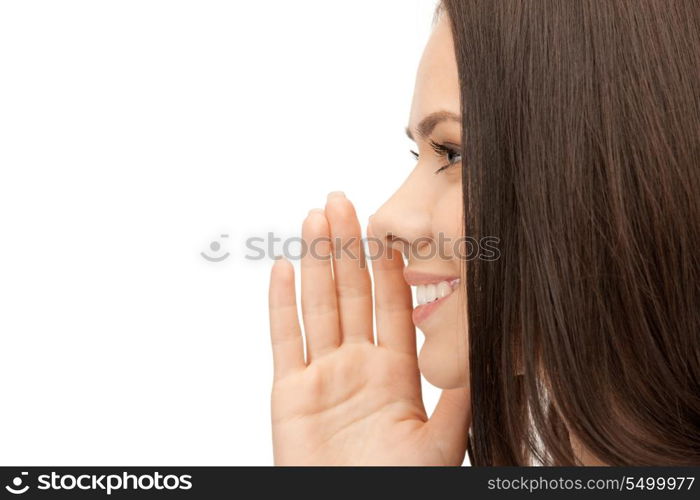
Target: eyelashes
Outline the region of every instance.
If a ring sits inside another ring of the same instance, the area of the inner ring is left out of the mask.
[[[447,161],[447,163],[436,170],[434,173],[437,174],[444,171],[450,167],[461,162],[461,150],[457,147],[440,144],[432,140],[429,140],[429,144],[431,148],[439,157]],[[417,162],[420,156],[416,151],[412,150],[411,149],[411,153]]]

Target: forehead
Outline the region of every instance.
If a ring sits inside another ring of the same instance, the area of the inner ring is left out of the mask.
[[[453,42],[449,21],[446,15],[441,15],[431,35],[421,58],[417,74],[409,123],[410,128],[414,128],[422,118],[431,113],[438,111],[448,111],[456,114],[460,114],[459,82]]]

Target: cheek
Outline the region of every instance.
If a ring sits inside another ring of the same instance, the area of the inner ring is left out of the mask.
[[[463,250],[456,246],[463,236],[462,232],[463,224],[463,204],[461,187],[457,182],[455,185],[448,188],[440,198],[434,209],[433,218],[433,235],[443,235],[445,255],[452,257],[460,254]]]
[[[469,356],[465,288],[462,284],[457,292],[456,300],[444,305],[448,309],[431,323],[419,356],[419,367],[425,378],[433,385],[445,389],[468,386],[469,382]],[[466,250],[459,243],[463,237],[463,206],[461,185],[456,183],[443,193],[433,210],[433,233],[439,241],[441,234],[444,242],[444,256],[451,260],[450,265],[460,276],[465,270],[461,268],[462,260],[460,256]]]

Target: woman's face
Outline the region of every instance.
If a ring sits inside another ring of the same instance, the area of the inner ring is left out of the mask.
[[[468,249],[461,243],[463,214],[461,180],[461,129],[459,81],[448,17],[441,15],[422,55],[417,75],[407,132],[416,145],[417,158],[415,167],[400,187],[370,219],[373,235],[386,238],[389,244],[401,250],[408,259],[404,274],[407,282],[416,289],[416,306],[413,313],[414,324],[426,335],[419,357],[419,366],[426,379],[437,387],[452,388],[468,385],[468,349],[466,325],[466,304],[463,288],[462,266]]]

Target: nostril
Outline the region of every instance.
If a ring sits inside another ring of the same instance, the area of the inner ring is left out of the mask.
[[[410,245],[406,239],[398,236],[389,230],[390,226],[380,213],[376,212],[367,217],[367,235],[373,239],[377,240],[378,243],[389,248],[393,248],[398,250],[402,253],[405,253]]]
[[[410,253],[410,249],[411,245],[407,240],[392,233],[388,232],[385,237],[387,243],[387,247],[391,249],[398,250],[404,257],[408,257]]]
[[[394,243],[408,244],[408,243],[405,239],[395,235],[393,233],[389,232],[388,232],[386,236],[388,242],[393,244]]]

